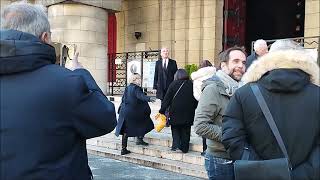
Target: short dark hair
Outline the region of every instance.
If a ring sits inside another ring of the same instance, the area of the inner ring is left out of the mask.
[[[184,69],[178,69],[174,75],[174,80],[189,80],[189,76],[186,70]]]
[[[231,52],[237,50],[243,52],[245,55],[246,57],[247,55],[244,49],[240,47],[236,46],[235,46],[233,47],[232,47],[226,50],[221,53],[221,58],[219,55],[220,65],[222,61],[223,62],[228,62],[230,57],[229,56]]]
[[[199,69],[202,68],[212,66],[211,62],[208,60],[202,60],[199,65]]]

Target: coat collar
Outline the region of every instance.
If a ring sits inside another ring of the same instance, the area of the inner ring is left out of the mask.
[[[51,46],[47,44],[42,43],[38,38],[30,34],[18,31],[12,30],[7,30],[5,31],[1,31],[0,44],[1,48],[0,57],[0,74],[9,74],[27,71],[31,71],[46,65],[55,63],[56,58],[55,53],[55,49]]]
[[[311,83],[316,84],[314,85],[320,86],[319,79],[319,67],[316,62],[315,59],[308,55],[306,51],[300,50],[286,50],[282,51],[271,52],[261,57],[254,61],[242,78],[243,83],[257,82],[264,74],[272,70],[279,69],[299,69],[310,75],[310,79]]]

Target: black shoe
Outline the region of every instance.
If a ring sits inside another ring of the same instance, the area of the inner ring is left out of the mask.
[[[203,152],[201,152],[201,156],[204,156],[205,155],[205,151]]]
[[[123,155],[131,153],[132,152],[126,149],[122,149],[121,151],[121,155]]]
[[[146,142],[142,140],[140,141],[139,139],[136,143],[136,145],[142,145],[147,146],[150,145]]]
[[[173,148],[172,146],[171,151],[176,151],[178,149],[174,147]]]

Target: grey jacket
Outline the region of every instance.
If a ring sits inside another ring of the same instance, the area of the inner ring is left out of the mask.
[[[217,76],[213,76],[213,77],[204,82],[203,87],[204,88],[197,107],[195,114],[194,125],[195,133],[207,139],[207,152],[217,157],[229,159],[230,158],[227,153],[221,141],[222,133],[222,116],[229,102],[229,97],[225,90],[226,88],[222,82]]]

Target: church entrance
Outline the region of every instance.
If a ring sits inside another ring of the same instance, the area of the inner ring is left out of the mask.
[[[258,0],[224,0],[224,23],[223,46],[226,48],[236,45],[245,47],[249,54],[251,50],[251,42],[259,39],[263,39],[267,40],[272,39],[277,39],[299,37],[304,37],[305,0]]]

